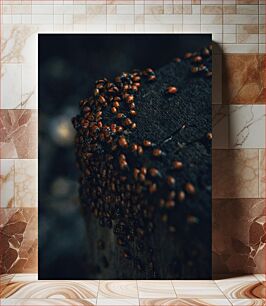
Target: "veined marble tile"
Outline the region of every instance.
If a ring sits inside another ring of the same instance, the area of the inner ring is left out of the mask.
[[[206,298],[202,299],[174,299],[168,298],[170,299],[162,298],[154,299],[156,298],[152,299],[140,299],[140,306],[188,306],[186,305],[195,306],[223,306],[227,306],[231,305],[227,299],[226,298],[222,299],[210,299]]]
[[[25,56],[26,54],[24,50],[26,48],[28,52],[30,48],[26,46],[29,38],[31,37],[32,33],[36,32],[36,28],[28,25],[5,25],[2,30],[2,37],[1,52],[2,50],[1,59],[2,63],[22,63],[26,60]],[[28,55],[33,55],[34,50]]]
[[[266,300],[262,299],[229,299],[229,300],[233,306],[237,305],[254,306],[265,306],[266,304]]]
[[[98,298],[97,301],[97,305],[102,306],[102,305],[105,306],[111,305],[120,306],[118,305],[125,306],[139,306],[139,301],[136,297],[136,299],[114,299],[112,298],[108,299],[104,299]]]
[[[261,282],[265,284],[266,280],[266,274],[254,274],[255,277]]]
[[[31,63],[24,63],[26,64],[22,64],[22,86],[21,101],[20,108],[34,109],[38,108],[37,104],[36,89],[36,85],[37,75],[35,64]]]
[[[13,278],[12,281],[13,282],[30,282],[37,281],[38,279],[38,274],[36,273],[16,273]]]
[[[11,208],[5,209],[5,208],[0,209],[1,217],[0,231],[1,247],[0,262],[1,260],[0,273],[24,273],[37,272],[38,250],[37,235],[38,237],[37,228],[37,208],[22,208],[24,209]]]
[[[213,198],[258,198],[259,182],[259,168],[258,170],[259,156],[258,149],[239,149],[237,150],[213,150],[212,163],[212,170],[213,194]]]
[[[256,54],[225,54],[223,61],[223,103],[228,104],[265,104],[264,95],[264,60],[263,56]]]
[[[139,298],[171,298],[176,297],[176,294],[174,290],[173,285],[170,281],[159,281],[139,280],[137,281],[138,287]]]
[[[265,199],[225,199],[223,200],[213,200],[212,206],[213,210],[212,240],[213,262],[212,266],[213,270],[213,274],[227,274],[228,276],[236,274],[265,273],[266,264],[265,260],[266,254],[265,228],[266,220]],[[225,283],[232,281],[239,283],[247,281],[257,281],[253,275],[248,278],[229,278],[221,281],[221,283]]]
[[[45,281],[23,282],[13,282],[11,281],[4,289],[2,292],[2,298],[21,299],[87,299],[96,298],[98,289],[99,281]]]
[[[76,300],[68,299],[18,299],[12,299],[7,298],[9,299],[2,299],[1,301],[1,305],[6,305],[13,306],[17,305],[24,306],[51,306],[58,305],[67,306],[67,305],[71,306],[75,305],[76,306],[82,306],[80,305],[89,306],[96,305],[96,299],[74,299]]]
[[[265,287],[253,276],[244,276],[242,277],[238,277],[230,279],[220,280],[214,281],[218,284],[217,285],[225,295],[226,297],[232,299],[251,298],[259,299],[266,298],[265,291],[266,293],[266,287]]]
[[[100,281],[99,289],[98,294],[98,299],[108,299],[112,298],[119,299],[125,299],[138,298],[137,283],[136,281],[126,280],[116,280],[118,281],[112,280],[114,281]]]
[[[229,144],[231,149],[246,148],[265,148],[265,111],[266,109],[264,105],[229,105]]]
[[[197,281],[172,281],[176,294],[178,298],[208,298],[206,297],[213,299],[223,299],[224,297],[223,293],[221,291],[217,286],[215,282],[211,280],[201,280]]]
[[[11,108],[9,109],[16,108],[21,104],[22,87],[21,72],[21,64],[8,64],[4,63],[3,65],[2,63],[1,76],[1,108],[6,108],[4,109]]]
[[[37,165],[38,161],[33,159],[23,159],[15,161],[15,207],[37,207],[37,182],[38,178],[37,169]]]
[[[1,299],[1,294],[3,290],[8,284],[12,279],[14,276],[14,274],[1,274],[0,277],[0,297]],[[0,300],[0,304],[1,306],[1,302]]]
[[[9,207],[14,207],[14,199],[15,201],[14,194],[14,184],[15,176],[14,169],[15,167],[14,160],[8,160],[10,159],[5,160],[1,159],[3,160],[0,160],[0,196],[1,194],[0,201],[0,207],[11,208]]]
[[[1,136],[0,143],[0,157],[3,158],[25,158],[25,159],[37,157],[37,111],[33,110],[6,110],[0,109],[0,132]]]
[[[265,157],[266,151],[265,149],[261,149],[260,151],[259,149],[259,196],[262,198],[266,198],[266,188],[265,190],[266,184],[266,176],[265,174],[266,170]]]
[[[258,44],[238,44],[236,43],[232,44],[227,43],[223,43],[222,46],[224,54],[235,54],[242,55],[249,54],[253,53],[254,55],[259,53],[259,48]],[[236,102],[235,104],[237,104]]]

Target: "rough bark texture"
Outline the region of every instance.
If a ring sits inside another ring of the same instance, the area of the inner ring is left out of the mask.
[[[156,75],[156,80],[151,82],[145,72],[137,72],[141,77],[141,86],[138,91],[133,93],[137,115],[131,118],[129,114],[129,105],[125,101],[123,87],[120,82],[115,83],[121,93],[119,112],[123,113],[135,123],[138,128],[132,129],[119,121],[111,111],[112,101],[111,95],[105,91],[100,94],[111,102],[101,109],[102,113],[101,120],[107,127],[114,123],[125,127],[122,134],[112,133],[103,141],[100,137],[101,131],[86,132],[94,123],[84,127],[84,105],[90,107],[90,113],[95,114],[100,108],[97,97],[83,101],[81,114],[74,119],[74,125],[78,132],[76,144],[77,158],[81,171],[80,193],[82,205],[88,228],[88,238],[90,246],[90,274],[87,279],[211,279],[211,142],[210,138],[211,126],[211,78],[206,75],[211,69],[211,56],[207,56],[198,64],[194,63],[195,54],[190,58],[168,64],[150,75]],[[132,152],[131,144],[142,145],[143,154]],[[206,68],[196,73],[191,73],[191,66],[198,67],[203,63]],[[179,170],[173,169],[173,161],[181,161],[183,165]],[[174,94],[166,93],[169,86],[174,86],[179,90]],[[190,193],[185,187],[188,182],[195,187],[195,192]],[[128,143],[125,147],[119,145],[119,140],[123,135]],[[121,154],[125,154],[127,166],[121,168]],[[148,173],[151,168],[157,169],[159,174],[154,177]],[[160,149],[163,153],[158,157],[153,155],[153,149]],[[149,147],[144,147],[143,140],[148,140],[153,144]],[[166,183],[169,176],[175,180],[173,184]],[[185,200],[179,199],[180,192],[184,192]],[[134,169],[139,170],[140,174],[134,176]],[[143,170],[144,178],[139,176]]]

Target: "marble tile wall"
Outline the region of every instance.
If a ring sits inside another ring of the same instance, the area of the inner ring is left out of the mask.
[[[1,58],[0,109],[0,210],[1,214],[0,227],[0,234],[4,242],[0,244],[1,273],[37,272],[37,80],[36,76],[37,52],[37,34],[47,32],[125,32],[212,33],[214,42],[213,67],[213,235],[213,270],[215,274],[250,273],[265,273],[265,267],[262,259],[265,249],[265,142],[265,0],[259,0],[18,0],[1,0],[0,5]],[[100,291],[104,298],[104,286]],[[143,299],[150,297],[145,293]],[[145,283],[141,284],[146,292]]]

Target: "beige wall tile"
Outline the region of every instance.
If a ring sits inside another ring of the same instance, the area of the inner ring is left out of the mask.
[[[261,54],[265,54],[266,52],[266,48],[265,44],[259,44],[259,53]]]
[[[26,159],[30,158],[32,159],[37,157],[37,112],[34,110],[5,110],[1,109],[0,112],[0,123],[1,121],[0,130],[1,135],[0,150],[0,157],[9,159],[10,158],[17,158]]]
[[[31,5],[27,5],[23,4],[25,5],[21,4],[23,5],[12,5],[12,14],[29,14],[34,13],[32,9],[32,6]]]
[[[106,6],[100,5],[87,5],[86,11],[87,15],[106,15],[106,10],[107,12]]]
[[[223,103],[232,104],[253,104],[258,103],[263,104],[265,103],[264,96],[264,61],[263,57],[257,54],[225,54],[223,61]]]
[[[73,14],[85,14],[86,12],[86,5],[82,5],[76,4],[73,9]]]
[[[259,9],[258,5],[237,5],[237,9],[236,13],[239,14],[250,14],[257,15],[259,10]]]
[[[184,26],[186,24],[199,24],[200,26],[200,15],[184,15],[183,13],[183,22]]]
[[[222,26],[223,28],[223,33],[226,34],[232,34],[236,33],[237,29],[236,30],[236,25],[224,25]]]
[[[117,10],[116,7],[117,9],[116,5],[108,5],[107,8],[107,15],[113,15],[117,14]],[[137,14],[136,11],[135,14]]]
[[[263,4],[259,5],[259,14],[261,15],[265,15],[265,11],[266,7],[265,9],[265,4],[261,5]],[[264,1],[263,3],[265,3]]]
[[[14,207],[15,203],[15,190],[14,186],[15,176],[15,164],[13,159],[8,159],[4,160],[0,160],[0,207],[3,208],[10,208]]]
[[[200,14],[201,12],[201,6],[199,5],[192,5],[192,12],[193,16],[195,14]]]
[[[117,27],[117,31],[120,32],[134,32],[135,28],[134,24],[118,24]]]
[[[237,33],[242,34],[255,34],[259,32],[259,28],[258,25],[251,25],[245,24],[247,25],[237,25]]]
[[[166,32],[172,33],[174,28],[174,26],[170,24],[145,24],[144,28],[145,32],[149,33],[149,32],[168,33]]]
[[[241,149],[239,150],[213,150],[213,168],[212,170],[213,176],[212,180],[213,184],[213,198],[258,198],[258,182],[259,184],[258,175],[258,149]]]
[[[162,5],[152,5],[149,4],[145,5],[145,13],[146,15],[150,15],[163,14],[164,12],[164,6]]]
[[[259,35],[257,34],[252,34],[246,33],[240,34],[241,33],[237,34],[237,43],[240,44],[258,44],[259,40]]]
[[[117,14],[125,14],[127,15],[134,14],[134,5],[118,5],[116,6],[117,8]]]
[[[223,28],[222,25],[201,25],[201,32],[204,33],[221,33],[223,32]]]
[[[213,15],[220,15],[224,12],[223,11],[222,5],[202,5],[201,8],[201,12],[202,14]]]
[[[174,15],[145,15],[145,23],[148,24],[181,24],[182,22],[182,16],[172,14]]]
[[[234,14],[230,15],[224,15],[223,18],[223,23],[226,24],[257,24],[258,22],[258,16],[256,15],[239,15]]]
[[[192,14],[192,6],[190,5],[184,5],[183,3],[183,10],[182,8],[183,14]]]
[[[135,4],[134,10],[135,8],[135,14],[144,14],[144,11],[145,9],[144,5],[139,4]]]
[[[266,154],[266,150],[264,149],[260,149],[259,152],[259,197],[266,199],[266,165],[265,160],[266,160],[265,156]]]
[[[53,5],[43,5],[45,4],[39,5],[35,5],[33,2],[32,7],[32,14],[35,15],[35,14],[40,15],[44,15],[48,14],[49,15],[54,13],[54,9]]]
[[[236,6],[234,5],[223,5],[223,14],[236,14]]]
[[[183,10],[182,5],[174,5],[174,14],[182,14]]]
[[[145,19],[144,15],[135,15],[135,24],[144,24]]]
[[[201,18],[201,23],[204,24],[211,24],[213,25],[222,24],[222,15],[202,15]]]
[[[224,35],[223,33],[223,43],[229,43],[231,44],[236,43],[236,34],[229,34],[225,33]]]
[[[173,14],[174,12],[174,5],[170,4],[164,4],[164,14]]]
[[[37,170],[37,165],[38,161],[31,159],[20,159],[15,161],[15,207],[38,207],[37,198],[37,181],[38,177]]]
[[[1,86],[1,107],[6,109],[9,108],[15,108],[20,105],[21,101],[21,64],[2,64]]]
[[[183,27],[183,32],[186,33],[199,33],[201,30],[200,24],[184,24]]]
[[[4,15],[11,14],[12,8],[13,7],[9,4],[5,5],[3,5],[2,8],[2,14]]]
[[[223,49],[224,53],[243,54],[252,53],[257,54],[259,51],[258,45],[256,44],[223,44]]]
[[[73,16],[73,23],[78,25],[82,24],[86,24],[87,20],[87,15],[83,14],[77,14]]]
[[[41,25],[45,25],[49,24],[47,25],[53,24],[53,17],[52,13],[51,15],[39,15],[35,14],[37,15],[32,15],[32,24]]]
[[[111,15],[107,17],[107,24],[134,24],[134,15]],[[105,18],[106,18],[105,16],[103,16],[105,20],[105,21],[99,22],[98,22],[99,24],[104,23],[105,23],[106,20]]]

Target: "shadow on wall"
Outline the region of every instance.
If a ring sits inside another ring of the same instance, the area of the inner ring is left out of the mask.
[[[233,86],[229,83],[232,77],[232,68],[225,65],[224,55],[221,48],[217,43],[213,43],[217,56],[218,61],[221,61],[221,69],[215,69],[216,63],[213,64],[214,68],[213,83],[215,80],[223,80],[222,87],[213,85],[213,103],[217,103],[217,98],[223,93],[221,101],[224,105],[219,105],[220,116],[228,120],[227,125],[221,125],[219,129],[213,136],[213,144],[219,142],[223,138],[225,146],[215,146],[213,150],[213,176],[212,227],[212,260],[213,278],[218,278],[225,275],[229,277],[254,273],[265,273],[266,235],[265,231],[266,219],[266,213],[265,200],[261,199],[249,198],[253,196],[248,192],[249,184],[249,177],[258,177],[259,174],[256,167],[254,167],[254,161],[257,167],[259,158],[257,149],[253,150],[248,150],[230,149],[230,126],[228,117],[229,115],[229,103],[234,102],[231,98],[232,94]],[[247,198],[243,199],[243,189],[247,188]],[[213,122],[213,130],[215,124],[216,118]],[[220,139],[215,139],[215,137],[220,137]]]

